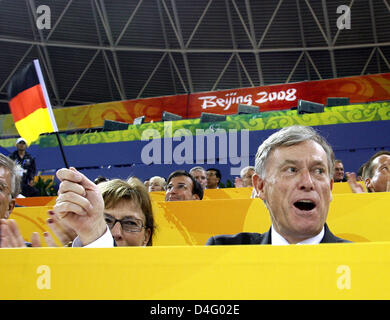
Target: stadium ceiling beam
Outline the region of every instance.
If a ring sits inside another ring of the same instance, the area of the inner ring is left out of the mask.
[[[306,52],[302,51],[295,64],[292,70],[286,80],[285,83],[289,83],[292,77],[295,72],[295,71],[301,60],[305,54],[305,53]]]
[[[258,43],[257,46],[257,48],[260,48],[272,24],[279,10],[279,9],[283,2],[283,0],[280,0],[275,9],[264,31],[261,38]]]
[[[372,0],[369,0],[370,16],[372,28],[374,42],[377,43],[378,43],[377,30],[375,21],[375,16],[373,2]],[[376,59],[378,72],[381,72],[381,66],[379,57],[379,53],[374,47],[373,52],[375,51],[376,53]],[[367,65],[368,67],[368,64]]]
[[[234,8],[246,33],[251,44],[253,49],[247,51],[251,53],[255,54],[255,56],[259,54],[259,52],[257,48],[256,47],[256,43],[247,27],[247,26],[243,17],[235,1],[236,0],[231,0]],[[244,69],[244,71],[251,84],[251,86],[255,86],[249,75],[239,55],[236,55],[238,60],[239,60],[240,64]],[[260,65],[259,67],[260,61],[256,59],[256,66],[258,71],[260,84],[261,83],[263,82],[261,71],[259,73],[259,70],[261,70]]]
[[[387,1],[388,0],[383,0],[383,1],[387,8],[390,13],[390,6]]]
[[[100,49],[103,55],[103,58],[106,76],[107,82],[110,89],[110,92],[113,100],[115,100],[114,97],[111,84],[111,80],[109,76],[109,71],[110,73],[113,81],[117,90],[118,94],[122,97],[121,93],[122,91],[116,75],[113,69],[110,61],[105,50]],[[99,43],[101,47],[103,46],[103,42],[101,37],[100,32],[98,25],[97,13],[97,9],[93,4],[93,0],[91,0],[91,6],[95,24]]]
[[[185,45],[185,48],[188,48],[192,39],[196,32],[204,17],[208,11],[208,10],[210,6],[213,1],[214,0],[209,0],[199,19],[190,36]]]
[[[62,103],[64,104],[66,103],[76,87],[89,69],[92,64],[95,60],[98,55],[101,51],[99,49],[90,60],[89,62],[84,69],[77,80],[75,81],[73,86],[69,91],[67,95],[64,99]]]
[[[237,44],[235,36],[233,24],[231,14],[229,3],[229,0],[225,0],[226,14],[227,14],[229,29],[231,36],[232,43],[233,49],[237,49]],[[239,62],[237,58],[235,59],[235,63],[237,71],[237,75],[240,87],[243,87],[242,79],[241,75]]]
[[[320,51],[329,50],[330,46],[299,47],[277,48],[242,49],[226,48],[208,48],[210,49],[194,48],[185,49],[179,48],[156,48],[146,47],[124,46],[119,46],[114,48],[117,51],[132,52],[155,52],[188,53],[250,53],[257,52],[262,53],[285,52],[310,51]],[[113,47],[107,46],[92,45],[84,43],[50,41],[45,43],[41,41],[0,36],[0,42],[15,43],[50,47],[73,48],[95,50],[113,51]],[[358,49],[363,48],[386,47],[390,46],[390,41],[386,42],[368,43],[332,46],[332,50]]]
[[[43,65],[46,70],[49,81],[54,94],[57,101],[57,106],[62,106],[62,105],[57,85],[54,74],[46,44],[47,43],[41,31],[38,27],[38,32],[40,40],[42,44],[41,46],[37,46],[38,54],[40,55]],[[35,1],[33,0],[26,0],[26,4],[31,26],[35,40],[37,38],[35,25],[35,21],[37,21],[37,15]]]
[[[118,45],[123,36],[127,30],[129,25],[130,25],[134,18],[139,8],[142,4],[144,0],[139,0],[139,1],[129,18],[126,23],[120,34],[116,40],[115,42],[115,46],[119,46]]]
[[[327,43],[328,43],[328,39],[322,27],[322,26],[319,21],[316,14],[315,13],[308,0],[305,0],[305,2],[315,21],[323,37],[326,42]]]
[[[21,65],[25,59],[34,47],[34,45],[30,45],[30,46],[26,51],[22,57],[18,62],[14,68],[5,80],[1,85],[0,88],[0,92],[3,90],[8,83],[12,77],[18,70]]]
[[[306,40],[305,38],[303,25],[302,14],[300,4],[300,0],[296,0],[296,4],[298,13],[298,19],[300,31],[301,39],[303,48],[307,49],[306,48]],[[307,80],[311,80],[310,69],[308,59],[306,55],[304,55],[305,68],[306,70]]]
[[[321,74],[320,74],[318,69],[317,68],[310,55],[309,52],[305,52],[306,55],[317,75],[320,80],[322,80]]]
[[[190,90],[190,94],[194,92],[194,89],[192,79],[187,53],[188,51],[184,44],[179,18],[176,6],[175,0],[171,0],[171,4],[175,21],[175,23],[174,23],[170,13],[165,2],[165,0],[162,0],[163,5],[167,15],[174,30],[176,36],[178,40],[183,58],[188,84]]]
[[[245,0],[245,5],[247,13],[248,20],[251,37],[252,41],[251,42],[254,49],[257,48],[256,45],[256,35],[252,17],[252,13],[251,8],[249,1],[250,0]],[[255,59],[257,70],[259,80],[259,84],[260,86],[264,85],[263,73],[262,72],[260,58],[258,51],[253,54],[255,55]]]
[[[244,72],[247,77],[247,78],[253,88],[255,86],[245,66],[242,60],[241,59],[240,55],[236,54],[236,56]]]
[[[119,84],[121,90],[119,91],[122,100],[127,100],[126,93],[124,86],[120,68],[116,52],[116,48],[112,34],[104,2],[103,0],[95,0],[95,5],[99,16],[106,34],[108,40],[110,44],[112,56],[113,58],[115,70],[116,70],[117,80]],[[100,1],[100,5],[99,7],[99,3]]]
[[[379,52],[381,56],[388,68],[390,71],[390,64],[386,57],[383,53],[381,49],[381,48],[378,47],[377,50]]]
[[[163,60],[164,60],[168,53],[166,51],[162,56],[159,61],[155,67],[152,71],[144,85],[139,92],[137,96],[137,99],[140,98],[143,92],[149,83],[160,66]]]
[[[333,78],[337,78],[337,69],[335,59],[334,52],[332,44],[331,34],[330,27],[328,12],[326,4],[326,0],[322,0],[322,6],[325,23],[325,24],[327,39],[328,46],[330,47],[329,51],[331,63]]]
[[[53,33],[54,32],[61,21],[68,9],[73,2],[73,0],[69,0],[63,11],[62,11],[60,15],[56,21],[54,25],[51,29],[49,33],[46,38],[46,41],[48,41]]]
[[[112,100],[116,100],[113,93],[113,89],[109,73],[108,66],[110,63],[107,58],[105,51],[101,50],[100,51],[102,52],[103,56],[103,61],[105,74],[108,87],[110,92],[111,98]],[[99,28],[96,9],[94,5],[93,4],[93,0],[91,0],[91,4],[92,12],[96,29],[97,37],[98,37],[99,45],[102,46],[103,42]],[[119,85],[120,84],[116,83],[118,92],[120,96],[120,90]],[[112,72],[112,77],[114,78],[115,76]]]
[[[219,82],[223,76],[235,55],[234,53],[233,53],[228,60],[220,74],[212,87],[211,90],[212,91],[216,90],[216,88]]]
[[[161,5],[159,0],[156,0],[160,21],[163,36],[164,40],[165,48],[170,48],[164,21]],[[175,63],[173,57],[171,53],[167,53],[169,54],[169,67],[172,83],[172,85],[174,89],[175,94],[177,94],[177,90],[176,85],[174,74],[174,67]],[[185,91],[187,91],[185,86],[184,81],[182,81],[180,73],[178,71],[178,76],[182,84]]]
[[[369,64],[374,54],[377,50],[377,48],[373,48],[363,68],[360,75],[364,75]]]

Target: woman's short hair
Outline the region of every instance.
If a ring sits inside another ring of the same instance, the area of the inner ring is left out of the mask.
[[[131,178],[127,181],[119,179],[113,179],[106,182],[99,183],[98,186],[102,194],[106,209],[113,208],[117,205],[116,204],[123,200],[132,201],[139,206],[145,217],[145,227],[151,230],[151,235],[148,243],[147,244],[148,246],[152,246],[152,239],[156,228],[154,219],[151,200],[148,192],[145,186],[139,179],[135,178]]]

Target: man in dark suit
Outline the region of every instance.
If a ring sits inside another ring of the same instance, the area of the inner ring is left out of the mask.
[[[253,176],[253,185],[256,191],[256,196],[263,200],[271,216],[272,225],[268,232],[262,234],[256,233],[241,233],[234,235],[222,235],[211,237],[206,244],[211,245],[256,244],[270,244],[274,245],[293,244],[310,244],[344,242],[349,242],[333,235],[326,224],[326,220],[332,195],[334,162],[334,152],[328,143],[310,127],[298,126],[284,128],[273,134],[260,145],[256,154],[255,165],[256,172]]]

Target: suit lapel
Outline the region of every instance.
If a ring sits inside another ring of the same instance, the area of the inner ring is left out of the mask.
[[[333,235],[329,229],[326,223],[325,222],[324,229],[324,236],[320,243],[333,243],[337,242],[338,238]]]
[[[271,227],[269,230],[261,235],[260,242],[261,245],[267,244],[271,244]]]

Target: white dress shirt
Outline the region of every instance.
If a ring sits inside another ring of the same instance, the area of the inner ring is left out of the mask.
[[[278,233],[277,233],[272,224],[271,229],[271,244],[274,245],[289,245],[290,243]],[[324,227],[323,227],[320,233],[317,235],[311,238],[309,238],[297,243],[298,244],[319,244],[323,238],[324,234]]]
[[[72,244],[72,247],[76,247],[95,248],[109,248],[114,247],[114,242],[113,237],[108,226],[107,227],[106,232],[99,238],[93,242],[85,246],[83,246],[79,237],[78,235],[74,240]]]

